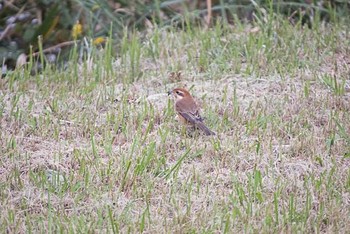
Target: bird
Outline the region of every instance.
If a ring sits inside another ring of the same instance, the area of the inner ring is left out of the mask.
[[[203,122],[204,119],[200,116],[199,112],[199,108],[196,103],[194,99],[191,95],[186,89],[182,88],[176,88],[168,92],[168,95],[173,95],[173,96],[175,100],[175,110],[177,113],[181,122],[182,122],[198,128],[204,132],[206,136],[213,135],[217,135],[207,127]]]

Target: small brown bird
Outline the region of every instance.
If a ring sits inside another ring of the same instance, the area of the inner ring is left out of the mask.
[[[180,88],[176,88],[168,92],[168,95],[173,95],[175,99],[175,110],[178,114],[179,118],[183,123],[192,125],[193,126],[197,127],[203,131],[207,135],[214,135],[216,134],[203,124],[203,118],[201,117],[199,113],[199,109],[195,101],[191,95],[186,89]]]

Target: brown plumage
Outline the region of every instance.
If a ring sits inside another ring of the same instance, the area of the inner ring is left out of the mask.
[[[203,124],[203,118],[201,117],[199,113],[199,109],[196,103],[191,95],[186,89],[180,88],[176,88],[171,91],[168,92],[169,96],[171,94],[174,96],[175,100],[175,110],[178,114],[179,118],[183,123],[192,125],[200,129],[207,135],[214,135],[216,134]]]

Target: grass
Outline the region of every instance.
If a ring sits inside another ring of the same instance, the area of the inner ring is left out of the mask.
[[[187,26],[186,32],[171,28],[155,28],[149,32],[126,35],[117,50],[108,44],[105,49],[95,48],[86,43],[85,59],[78,63],[80,51],[74,50],[68,68],[62,72],[48,66],[41,74],[31,76],[28,70],[17,70],[9,76],[0,80],[1,157],[0,162],[0,231],[13,233],[24,232],[78,232],[215,233],[246,232],[250,233],[293,232],[347,232],[350,228],[350,160],[350,134],[349,29],[347,24],[339,22],[328,25],[316,22],[313,29],[292,25],[274,15],[268,15],[253,25],[246,24],[231,26],[219,24],[209,29]],[[208,137],[199,133],[187,134],[185,129],[177,124],[172,104],[165,92],[177,86],[186,86],[200,103],[206,124],[217,133],[217,137]]]

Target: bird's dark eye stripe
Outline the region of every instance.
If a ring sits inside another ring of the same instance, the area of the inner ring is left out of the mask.
[[[177,94],[181,96],[184,96],[182,92],[178,91],[176,91]]]

